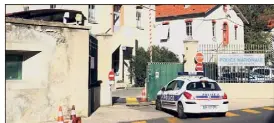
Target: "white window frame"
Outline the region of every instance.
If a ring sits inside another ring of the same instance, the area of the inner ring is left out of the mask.
[[[186,21],[186,34],[188,37],[192,37],[192,33],[193,35],[192,30],[192,21],[188,21],[187,23]]]
[[[91,4],[89,5],[88,6],[88,21],[89,23],[93,23],[95,20],[95,5]]]

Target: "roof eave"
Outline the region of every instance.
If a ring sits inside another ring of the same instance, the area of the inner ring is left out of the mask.
[[[235,5],[232,5],[233,10],[237,13],[238,16],[242,19],[245,24],[249,24],[249,22],[246,18],[242,13],[239,8]]]
[[[189,17],[190,18],[197,17],[201,17],[205,16],[205,12],[202,12],[200,13],[187,14],[181,15],[167,16],[160,17],[156,17],[156,21],[159,20],[169,20],[169,18],[188,18]],[[172,20],[174,19],[170,19]]]

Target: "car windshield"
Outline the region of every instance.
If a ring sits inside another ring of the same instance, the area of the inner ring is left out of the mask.
[[[187,85],[187,90],[194,91],[221,91],[221,89],[217,83],[215,82],[192,82]]]
[[[261,74],[254,72],[252,72],[251,75],[261,75]]]

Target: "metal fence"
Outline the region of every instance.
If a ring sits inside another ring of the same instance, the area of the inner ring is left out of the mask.
[[[262,44],[258,45],[252,44],[232,44],[225,46],[221,44],[200,44],[198,49],[198,53],[199,52],[203,53],[203,67],[205,76],[215,80],[222,83],[274,83],[274,57],[273,59],[274,54],[272,45],[268,45]],[[237,64],[237,60],[243,59],[244,56],[251,56],[256,59],[260,57],[262,61],[260,65],[256,64],[251,61],[249,63],[239,62]],[[226,64],[221,65],[220,58],[224,56],[231,56],[226,58],[233,59],[229,57],[235,57],[234,62],[235,64],[226,65]]]

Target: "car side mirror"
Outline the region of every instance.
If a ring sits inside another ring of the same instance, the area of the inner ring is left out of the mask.
[[[161,91],[165,91],[166,90],[164,86],[163,88],[162,86]]]

